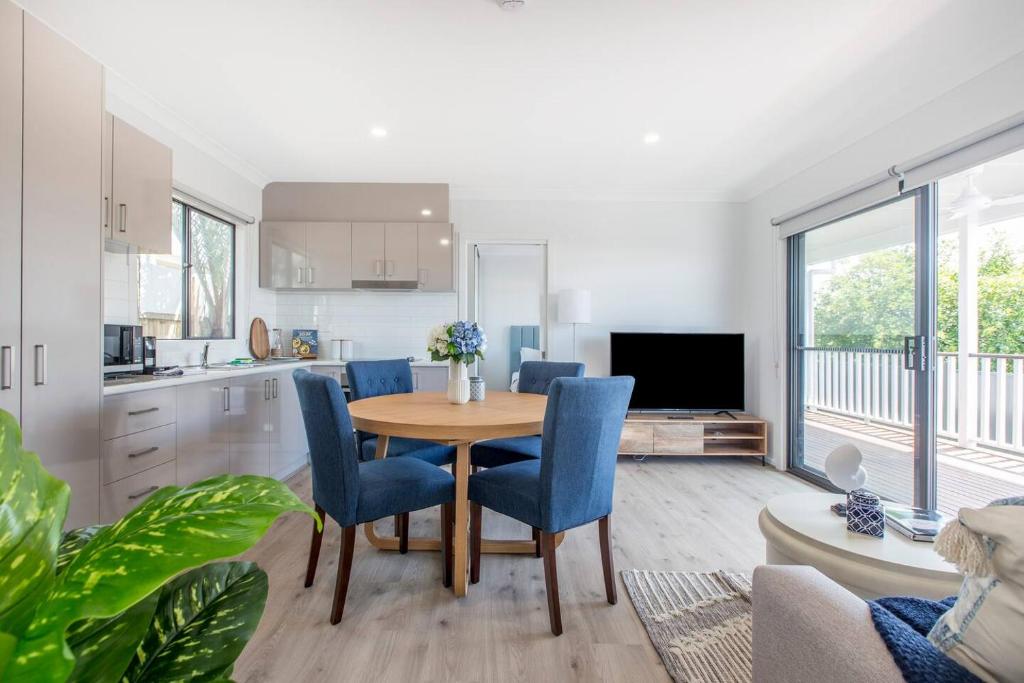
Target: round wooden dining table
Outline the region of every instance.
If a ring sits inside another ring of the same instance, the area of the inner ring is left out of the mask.
[[[465,596],[467,588],[468,546],[468,482],[470,471],[470,447],[473,442],[490,439],[541,434],[547,400],[544,395],[495,391],[488,391],[484,401],[473,401],[460,405],[450,403],[444,393],[422,392],[385,395],[354,401],[348,405],[354,427],[359,430],[378,435],[376,458],[386,457],[389,439],[393,437],[415,438],[456,446],[457,454],[453,469],[455,484],[454,576],[453,589],[456,596]],[[512,552],[533,553],[535,546],[532,541],[484,541],[481,552]],[[398,539],[377,536],[372,522],[364,525],[366,536],[376,548],[398,550]],[[441,550],[441,541],[436,538],[409,538],[410,550]]]

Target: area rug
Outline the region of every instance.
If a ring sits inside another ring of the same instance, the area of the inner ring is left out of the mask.
[[[633,604],[668,672],[677,683],[746,683],[751,681],[751,623],[750,580],[744,575],[720,571],[703,573],[624,570],[621,574]]]

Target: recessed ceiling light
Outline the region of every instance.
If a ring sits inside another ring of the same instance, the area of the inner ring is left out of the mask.
[[[421,210],[421,215],[427,217],[431,216],[432,214],[432,210],[428,208],[425,208]]]
[[[370,129],[371,136],[378,138],[382,138],[387,137],[388,133],[387,129],[381,126],[375,126]]]
[[[660,140],[660,135],[655,132],[649,132],[643,136],[643,143],[650,145],[658,143]]]

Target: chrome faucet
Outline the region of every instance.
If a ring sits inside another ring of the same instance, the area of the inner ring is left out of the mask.
[[[205,342],[203,350],[201,356],[201,367],[205,369],[209,367],[208,359],[210,346],[210,342]]]

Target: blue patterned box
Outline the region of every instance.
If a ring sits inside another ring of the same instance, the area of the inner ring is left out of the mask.
[[[860,489],[848,493],[847,508],[847,530],[879,538],[883,538],[885,534],[885,525],[884,510],[878,496],[867,491]]]

